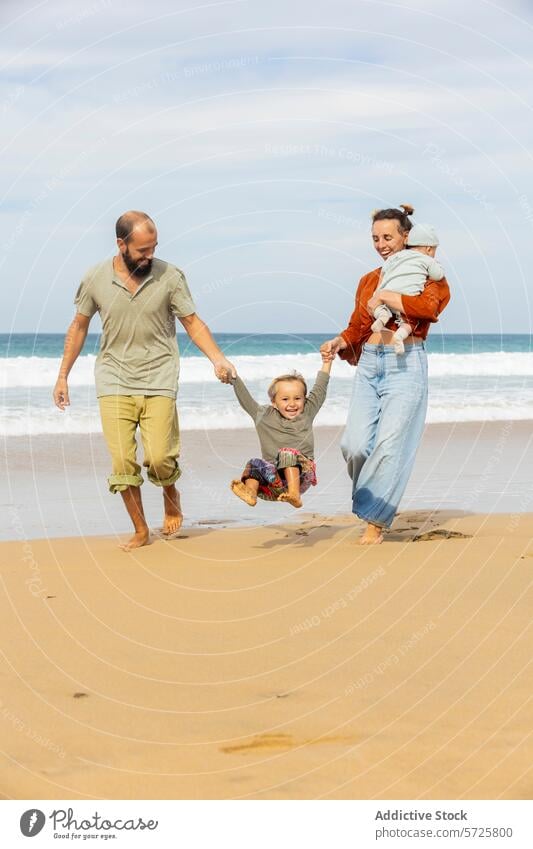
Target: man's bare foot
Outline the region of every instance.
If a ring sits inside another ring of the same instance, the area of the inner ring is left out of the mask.
[[[169,536],[177,533],[181,528],[183,520],[183,515],[181,509],[180,495],[175,486],[164,487],[163,493],[164,499],[164,515],[162,531],[164,536]]]
[[[291,493],[287,492],[288,493],[283,493],[279,496],[277,500],[281,502],[285,502],[288,503],[295,508],[302,508],[303,504],[299,496],[292,495]]]
[[[119,547],[124,551],[128,552],[134,549],[150,544],[150,534],[148,528],[144,529],[146,530],[136,531],[135,533],[127,543],[120,544]]]
[[[383,536],[382,529],[378,526],[369,523],[366,528],[364,532],[357,542],[361,545],[366,545],[381,544],[383,541]]]
[[[231,482],[230,487],[233,493],[250,506],[256,506],[257,500],[257,496],[249,489],[246,486],[239,478]]]

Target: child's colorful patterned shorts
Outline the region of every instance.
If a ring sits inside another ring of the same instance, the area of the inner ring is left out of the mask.
[[[279,470],[288,467],[298,466],[300,470],[300,493],[302,494],[317,483],[315,462],[304,455],[296,449],[284,448],[279,451],[276,464],[260,458],[254,458],[249,460],[241,476],[242,482],[251,477],[259,482],[258,497],[265,500],[274,501],[283,493],[287,492],[288,487],[284,476],[280,475]]]

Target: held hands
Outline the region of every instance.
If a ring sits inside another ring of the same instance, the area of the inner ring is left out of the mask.
[[[347,347],[347,343],[342,336],[338,336],[323,343],[320,348],[320,352],[323,363],[332,362],[335,358],[339,350],[343,350]]]
[[[216,377],[223,383],[227,384],[237,377],[237,373],[235,368],[231,362],[224,357],[213,362],[214,370]]]
[[[64,377],[58,377],[53,392],[53,398],[54,402],[59,409],[63,411],[65,407],[70,405],[68,386],[67,379]]]

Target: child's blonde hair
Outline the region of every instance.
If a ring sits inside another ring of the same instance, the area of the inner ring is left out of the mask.
[[[277,384],[282,381],[294,382],[297,381],[302,383],[304,388],[304,396],[307,397],[307,386],[304,377],[296,371],[276,377],[269,386],[268,391],[268,395],[271,401],[274,400],[277,390]]]

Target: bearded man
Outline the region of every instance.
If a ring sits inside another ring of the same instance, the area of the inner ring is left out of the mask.
[[[176,336],[176,317],[180,321],[190,338],[212,363],[217,377],[226,384],[236,376],[235,368],[223,355],[206,324],[198,316],[183,272],[175,266],[154,257],[157,241],[157,231],[153,220],[144,212],[131,210],[122,214],[116,223],[117,254],[93,267],[85,274],[75,298],[76,314],[67,332],[64,353],[53,395],[56,405],[62,410],[69,405],[68,376],[84,345],[92,316],[98,311],[102,322],[102,335],[95,367],[95,379],[104,436],[112,459],[112,473],[108,479],[110,492],[120,492],[134,529],[134,536],[122,546],[127,551],[148,544],[150,537],[140,491],[143,480],[136,456],[136,430],[140,431],[148,480],[162,488],[164,509],[163,534],[170,537],[178,532],[183,520],[179,493],[175,485],[181,473],[178,461],[180,445],[176,400],[179,374],[179,351]]]

